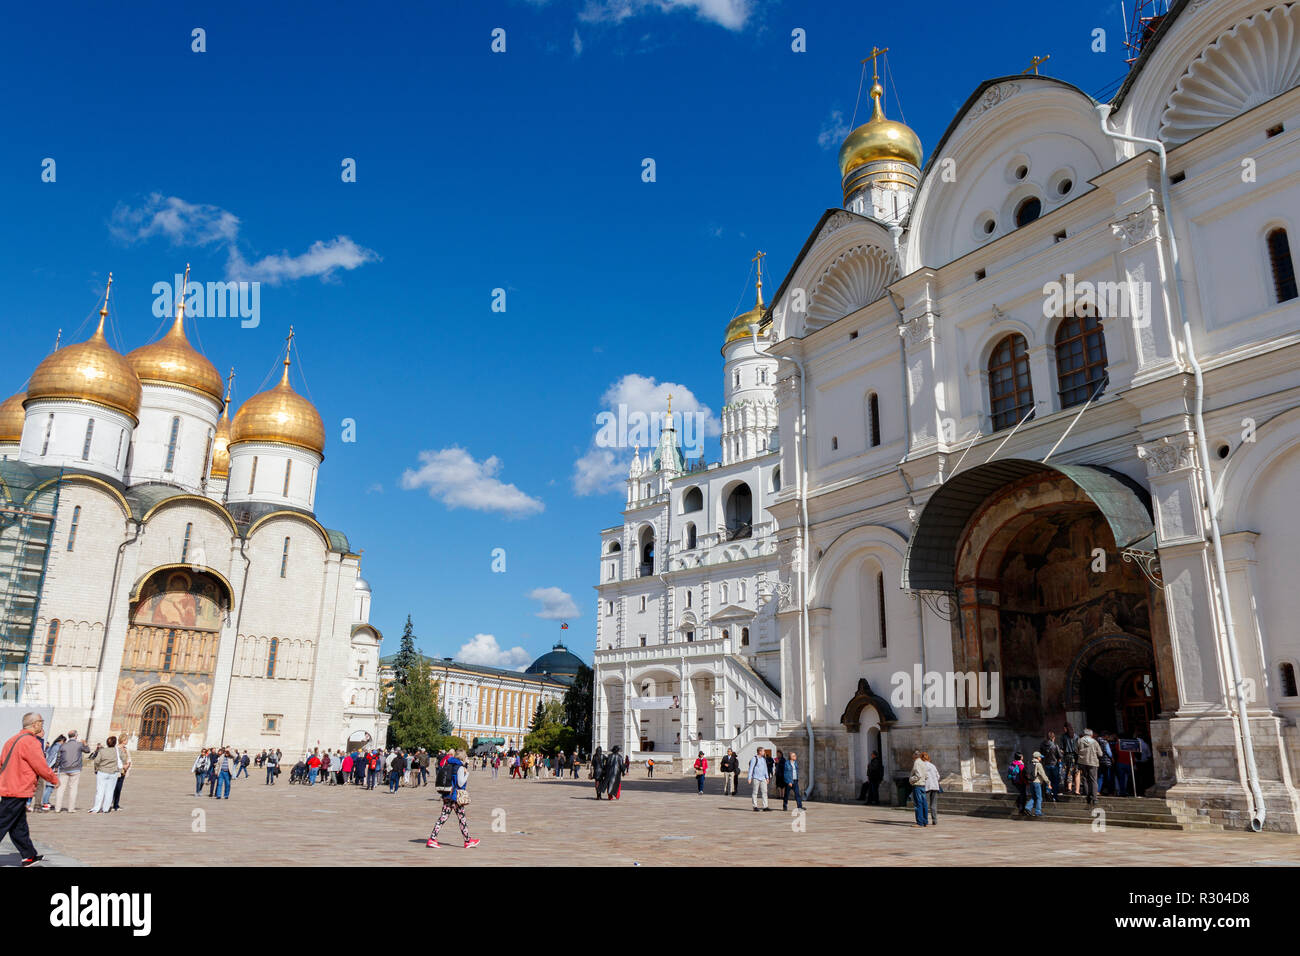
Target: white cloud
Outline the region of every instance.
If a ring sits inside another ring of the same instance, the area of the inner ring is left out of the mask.
[[[508,517],[522,517],[544,511],[543,502],[526,494],[512,484],[506,484],[496,477],[503,464],[495,455],[479,463],[465,450],[456,446],[435,451],[427,450],[419,453],[420,468],[405,470],[400,481],[405,490],[427,488],[430,496],[449,507],[502,513]]]
[[[575,57],[581,55],[583,51],[583,42],[576,28],[575,29],[572,38],[572,47]]]
[[[338,236],[331,240],[314,242],[305,253],[293,257],[286,252],[266,256],[256,262],[248,263],[236,247],[231,246],[226,277],[231,280],[261,281],[273,285],[282,281],[311,277],[327,278],[338,269],[351,270],[380,258],[372,251],[359,246],[347,236]]]
[[[519,645],[506,650],[500,647],[494,635],[480,633],[461,646],[454,658],[460,662],[520,671],[524,670],[533,661],[533,656]]]
[[[536,588],[528,595],[531,599],[539,601],[543,609],[537,613],[537,617],[549,620],[564,620],[579,617],[580,612],[571,595],[557,587]]]
[[[358,245],[346,235],[313,242],[305,253],[293,256],[286,252],[265,256],[249,264],[238,246],[240,219],[233,214],[214,205],[190,203],[178,197],[152,193],[139,208],[119,203],[110,217],[109,228],[111,234],[123,242],[138,242],[158,237],[166,238],[174,245],[204,246],[216,243],[225,246],[227,251],[226,278],[231,281],[259,281],[274,285],[286,280],[314,277],[328,279],[337,269],[350,270],[379,259],[377,253]]]
[[[829,118],[819,133],[818,138],[818,145],[825,150],[838,148],[851,131],[840,110],[833,110]]]
[[[639,441],[644,453],[653,442],[642,439],[657,437],[657,430],[651,436],[637,435],[636,418],[640,416],[657,426],[661,424],[670,394],[680,442],[688,458],[698,458],[704,438],[721,435],[721,424],[709,407],[698,400],[689,388],[679,383],[657,381],[652,377],[630,373],[611,384],[601,398],[602,412],[608,411],[629,427],[627,434],[619,433],[615,447],[603,442],[597,446],[595,438],[586,452],[575,461],[572,479],[575,492],[579,495],[610,493],[622,490],[634,443]]]
[[[752,11],[752,0],[588,0],[580,15],[580,19],[589,22],[620,22],[645,13],[685,11],[693,12],[701,19],[715,23],[729,30],[738,31],[743,29]]]

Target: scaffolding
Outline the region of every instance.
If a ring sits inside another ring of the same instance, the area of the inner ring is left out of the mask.
[[[1168,13],[1169,5],[1168,0],[1121,0],[1121,11],[1124,18],[1125,32],[1126,63],[1131,66],[1137,59]]]
[[[52,483],[38,489],[14,482],[11,474],[0,489],[0,641],[0,702],[16,703],[21,699],[48,562],[62,482],[61,472]]]

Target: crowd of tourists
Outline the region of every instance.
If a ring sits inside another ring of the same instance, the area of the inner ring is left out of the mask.
[[[1049,731],[1027,763],[1021,751],[1014,752],[1005,772],[1006,783],[1016,795],[1016,809],[1022,817],[1042,818],[1044,802],[1058,802],[1063,798],[1082,796],[1087,806],[1093,806],[1101,795],[1138,797],[1137,773],[1140,765],[1151,760],[1150,745],[1140,737],[1122,738],[1115,733],[1099,734],[1086,727],[1080,736],[1067,722],[1059,739],[1055,731]],[[937,803],[941,791],[940,774],[927,751],[913,751],[913,762],[908,779],[917,827],[937,825]],[[884,773],[877,753],[873,752],[863,792],[868,803],[879,803],[878,788]]]
[[[75,812],[81,776],[88,755],[96,780],[95,799],[89,813],[108,813],[122,809],[120,802],[123,785],[130,767],[130,759],[125,746],[113,735],[92,748],[82,741],[74,729],[47,742],[44,718],[39,713],[29,712],[23,716],[22,729],[0,747],[0,841],[8,834],[19,852],[22,866],[30,866],[42,859],[31,840],[27,820],[27,812]],[[36,795],[41,780],[45,783],[39,800]]]

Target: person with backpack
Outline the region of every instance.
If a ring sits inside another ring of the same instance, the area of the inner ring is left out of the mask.
[[[1063,757],[1063,771],[1065,775],[1066,791],[1076,795],[1082,793],[1081,778],[1081,773],[1078,761],[1078,749],[1079,737],[1073,730],[1071,725],[1067,722],[1064,726],[1064,732],[1061,739],[1061,745]]]
[[[236,773],[234,779],[238,779],[241,775],[248,778],[248,768],[250,761],[246,750],[236,759],[237,767]]]
[[[697,783],[697,791],[699,795],[704,795],[704,783],[708,768],[708,761],[701,749],[693,765]]]
[[[1017,794],[1016,807],[1021,816],[1028,816],[1026,805],[1028,801],[1028,794],[1025,769],[1022,752],[1015,752],[1007,770],[1006,779]]]
[[[647,778],[653,778],[654,766],[654,762],[653,758],[647,758],[646,762]]]
[[[915,820],[914,827],[921,828],[928,826],[928,807],[926,791],[926,782],[927,778],[926,763],[923,759],[920,751],[913,751],[914,762],[909,777],[915,814]]]
[[[268,752],[265,756],[263,761],[266,769],[266,785],[274,785],[275,779],[279,772],[279,761],[277,755],[273,752]]]
[[[441,810],[426,845],[430,848],[441,848],[437,838],[442,827],[453,812],[456,816],[464,841],[464,848],[468,849],[477,846],[480,840],[470,838],[465,809],[470,804],[470,796],[468,792],[468,773],[463,752],[452,751],[436,765],[435,786],[442,796]]]
[[[392,761],[389,771],[389,793],[396,793],[402,783],[403,775],[407,768],[407,759],[399,748],[394,755]]]
[[[38,778],[58,786],[59,777],[47,764],[43,745],[44,721],[40,713],[28,712],[22,717],[22,729],[5,743],[0,752],[0,841],[8,834],[19,854],[22,867],[31,866],[43,858],[30,839],[27,818],[27,801],[34,796]]]
[[[1056,802],[1061,783],[1061,762],[1063,758],[1062,750],[1056,742],[1055,732],[1049,730],[1046,737],[1040,745],[1039,751],[1042,755],[1044,768],[1050,782],[1048,795],[1052,801]]]

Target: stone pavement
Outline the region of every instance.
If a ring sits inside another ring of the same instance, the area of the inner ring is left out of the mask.
[[[41,865],[441,866],[456,865],[784,865],[1107,865],[1300,865],[1300,837],[1268,833],[1151,831],[1114,828],[1101,834],[1084,825],[942,816],[938,828],[913,829],[910,814],[896,809],[810,802],[802,824],[773,800],[773,813],[753,814],[747,796],[723,797],[721,778],[709,778],[704,796],[697,796],[693,777],[647,780],[637,768],[627,779],[620,802],[596,801],[588,780],[514,780],[479,769],[471,773],[470,829],[482,845],[465,852],[453,816],[443,829],[444,847],[437,851],[424,847],[440,803],[432,787],[403,789],[393,796],[380,788],[288,786],[286,772],[274,787],[264,786],[262,773],[234,783],[229,801],[194,796],[193,776],[182,770],[135,770],[125,783],[122,812],[99,816],[85,812],[94,789],[82,788],[82,807],[74,814],[29,814],[34,841],[50,859]],[[14,865],[17,855],[7,838],[0,845],[0,864]]]

